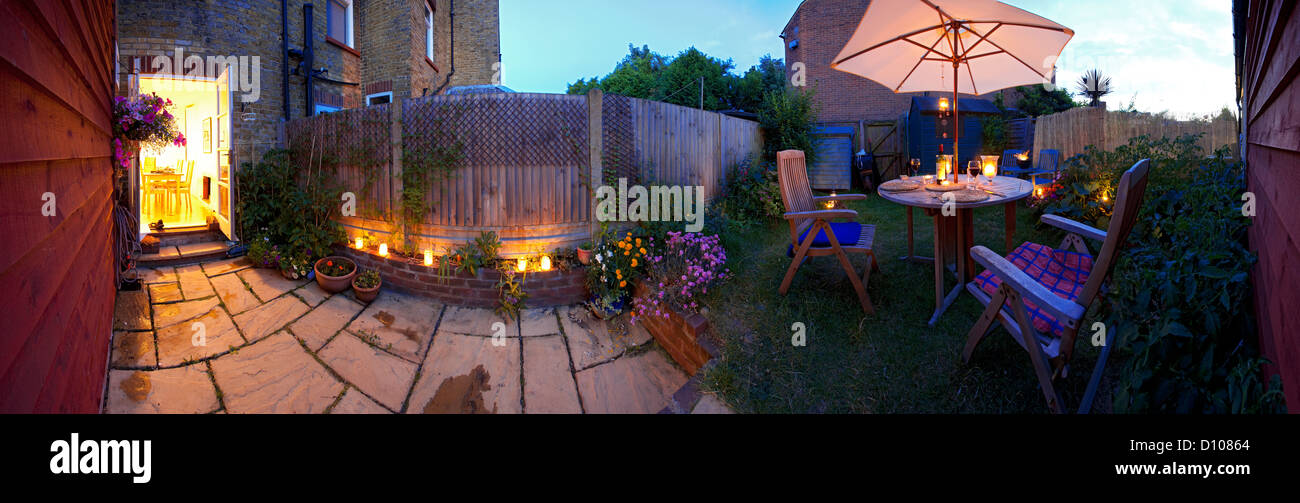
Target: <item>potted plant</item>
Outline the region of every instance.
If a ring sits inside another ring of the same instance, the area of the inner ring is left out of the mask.
[[[622,239],[615,241],[613,236],[602,240],[593,249],[594,263],[587,269],[587,286],[592,298],[585,304],[596,317],[604,319],[618,315],[630,305],[630,297],[637,281],[646,267],[645,260],[647,248],[651,247],[650,238],[633,237],[628,231]]]
[[[351,283],[355,296],[358,301],[368,303],[374,300],[378,294],[382,284],[382,280],[378,272],[374,270],[368,270],[357,275],[352,279]]]
[[[579,262],[584,265],[590,265],[592,260],[594,245],[590,240],[579,245],[576,251]]]
[[[283,277],[290,280],[296,280],[308,277],[312,271],[306,266],[309,262],[306,257],[299,256],[284,260],[279,263],[279,269]]]
[[[338,256],[329,256],[316,260],[314,268],[316,281],[321,288],[331,293],[339,293],[349,288],[352,279],[357,273],[357,268],[354,262],[350,259]]]

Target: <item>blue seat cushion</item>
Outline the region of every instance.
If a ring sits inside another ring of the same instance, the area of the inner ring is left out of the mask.
[[[858,242],[862,229],[862,225],[855,222],[844,222],[842,223],[829,223],[832,231],[841,246],[853,246]],[[812,244],[812,248],[828,248],[832,245],[824,231],[819,231]],[[803,243],[808,233],[813,228],[811,227],[799,235],[799,243]],[[795,254],[794,245],[789,245],[787,252],[787,256],[793,258]]]

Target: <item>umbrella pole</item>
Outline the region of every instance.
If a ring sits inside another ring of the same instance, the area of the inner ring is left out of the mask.
[[[959,62],[953,61],[954,73],[953,105],[954,131],[954,152],[952,172],[953,172],[953,182],[955,183],[959,180],[956,174],[961,164],[959,154],[959,142],[961,134],[959,116],[959,108],[958,104],[959,98],[958,89],[959,67]]]

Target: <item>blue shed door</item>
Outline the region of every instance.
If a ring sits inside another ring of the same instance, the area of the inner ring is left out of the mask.
[[[812,188],[820,190],[849,190],[851,186],[852,142],[852,128],[823,128],[821,132],[826,132],[831,134],[818,134],[816,162],[808,168],[810,184]],[[828,131],[841,129],[846,131]]]

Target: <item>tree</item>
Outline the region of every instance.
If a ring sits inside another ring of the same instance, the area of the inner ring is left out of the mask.
[[[805,154],[807,164],[813,164],[816,155],[815,142],[813,134],[819,113],[818,106],[814,98],[815,91],[784,87],[770,92],[765,96],[763,105],[758,114],[759,123],[764,135],[764,158],[774,162],[777,152],[790,149],[802,150]]]
[[[672,60],[663,71],[658,82],[656,100],[691,107],[700,107],[700,82],[703,78],[703,108],[707,110],[722,110],[731,108],[735,76],[729,73],[735,66],[731,59],[723,60],[708,56],[691,46]]]
[[[783,60],[767,54],[760,58],[759,64],[749,69],[739,80],[732,106],[738,109],[751,112],[757,112],[762,106],[765,97],[771,92],[781,90],[785,88],[786,68]]]
[[[1022,96],[1016,107],[1023,113],[1033,117],[1061,112],[1078,106],[1068,91],[1062,88],[1056,88],[1049,92],[1042,85],[1019,86],[1015,90]]]
[[[692,47],[673,57],[666,57],[652,51],[645,45],[639,47],[629,44],[629,52],[615,67],[611,73],[603,77],[582,78],[568,85],[568,94],[584,94],[594,89],[625,96],[662,101],[690,107],[700,107],[700,83],[703,78],[704,109],[711,110],[739,109],[756,113],[761,108],[767,93],[784,88],[785,68],[783,60],[766,55],[742,76],[733,73],[735,66],[732,60],[712,57]]]

